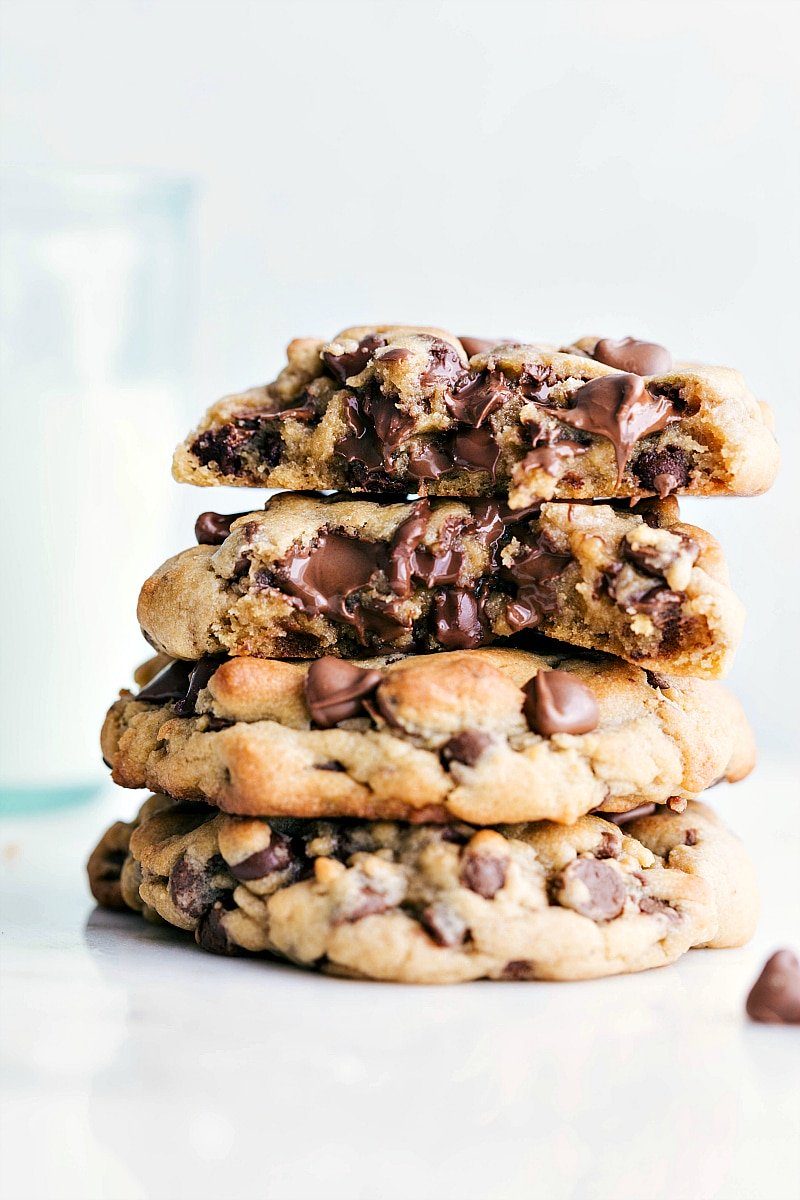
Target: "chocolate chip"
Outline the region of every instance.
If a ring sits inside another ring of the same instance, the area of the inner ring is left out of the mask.
[[[284,871],[296,861],[289,838],[272,830],[269,845],[263,849],[254,853],[238,863],[228,865],[229,869],[236,879],[243,882],[263,878],[271,874]]]
[[[632,471],[644,490],[655,492],[662,499],[688,485],[690,481],[690,470],[686,454],[682,449],[676,446],[670,446],[658,451],[646,451],[639,455],[632,466]]]
[[[624,908],[626,897],[624,882],[618,871],[607,863],[591,858],[577,858],[564,869],[554,882],[554,895],[558,903],[596,921],[612,920],[620,915]]]
[[[426,499],[422,499],[415,504],[410,514],[398,527],[393,537],[389,550],[389,567],[388,574],[390,587],[395,594],[405,598],[411,595],[413,582],[416,571],[415,553],[423,538],[429,522],[431,513],[430,502]]]
[[[656,810],[656,805],[654,804],[642,804],[625,812],[617,813],[608,813],[598,811],[594,814],[606,820],[613,822],[619,826],[627,824],[636,819],[652,815]]]
[[[561,441],[532,450],[527,454],[522,463],[523,471],[541,470],[553,477],[558,477],[561,464],[584,452],[587,448],[573,441]]]
[[[401,347],[393,347],[382,354],[378,356],[378,361],[383,364],[389,363],[389,364],[406,361],[411,357],[411,350]]]
[[[348,463],[361,468],[368,473],[380,471],[384,463],[382,449],[380,445],[372,422],[366,417],[356,396],[350,395],[345,398],[344,417],[348,432],[334,447],[334,453],[345,458]]]
[[[499,856],[482,853],[471,853],[467,847],[463,856],[459,877],[461,884],[486,899],[492,899],[505,884],[509,860],[507,856]]]
[[[661,576],[682,556],[694,564],[699,554],[699,546],[693,539],[685,535],[681,535],[676,539],[671,539],[669,543],[662,546],[654,546],[645,544],[633,546],[626,542],[624,546],[625,557],[647,572]]]
[[[684,838],[684,844],[691,847],[696,845],[698,840],[698,832],[695,828],[690,828],[685,831]]]
[[[780,949],[769,958],[748,996],[746,1003],[746,1011],[750,1018],[756,1022],[775,1024],[800,1024],[800,964],[797,957],[790,949]]]
[[[452,416],[460,423],[476,428],[481,426],[488,416],[502,406],[513,394],[508,381],[502,371],[495,367],[481,372],[458,390],[445,396],[445,403]]]
[[[177,700],[175,704],[175,713],[180,717],[186,717],[194,715],[196,711],[196,704],[200,691],[204,689],[213,675],[221,664],[222,659],[204,658],[193,664],[188,680],[187,688],[184,696]]]
[[[451,738],[442,748],[441,755],[444,762],[456,761],[471,767],[476,764],[488,746],[492,744],[492,739],[488,734],[476,729],[469,729]]]
[[[330,760],[327,762],[319,764],[315,764],[315,769],[325,771],[340,773],[346,773],[346,768],[339,760]]]
[[[516,597],[507,604],[506,617],[511,628],[516,631],[538,625],[543,615],[553,610],[555,606],[555,582],[572,561],[572,556],[553,553],[544,539],[536,538],[522,542],[520,551],[511,564],[502,568],[500,572],[501,576],[517,585]]]
[[[454,434],[452,442],[452,454],[454,465],[487,472],[494,483],[496,479],[496,471],[501,452],[500,448],[491,429],[487,428],[478,429],[460,429]]]
[[[575,428],[607,438],[614,446],[619,484],[634,445],[640,438],[663,429],[679,417],[670,398],[649,392],[640,376],[628,373],[598,378],[583,384],[571,397],[571,408],[545,408],[550,415]]]
[[[362,919],[368,916],[382,914],[394,906],[385,894],[366,885],[361,890],[355,902],[347,906],[339,918],[339,923],[343,922],[352,923]]]
[[[376,350],[388,344],[384,338],[376,334],[368,334],[359,342],[357,347],[354,351],[335,354],[329,351],[324,351],[321,356],[324,363],[331,375],[339,382],[344,384],[348,378],[360,375],[374,356]]]
[[[233,942],[227,931],[224,920],[226,912],[231,910],[226,909],[222,902],[218,900],[202,918],[195,932],[195,937],[198,945],[204,950],[211,953],[228,956],[232,956],[241,952],[239,947]]]
[[[546,671],[541,670],[524,687],[525,699],[523,710],[531,730],[543,736],[550,736],[557,733],[584,734],[595,729],[599,721],[599,711],[593,691],[571,673],[557,670]]]
[[[420,382],[423,387],[436,386],[449,388],[457,384],[463,379],[468,378],[464,363],[453,346],[442,339],[432,338],[429,353],[429,364],[420,376]]]
[[[466,924],[459,914],[444,903],[440,902],[427,906],[421,914],[420,921],[427,932],[438,945],[451,947],[462,944],[465,940],[467,932]]]
[[[502,979],[513,981],[521,981],[532,980],[536,978],[536,970],[535,963],[529,960],[512,960],[505,965],[502,974]]]
[[[444,451],[436,448],[431,442],[410,449],[408,455],[408,471],[416,479],[438,479],[453,469],[453,458]]]
[[[415,426],[415,419],[402,411],[394,399],[383,394],[376,383],[363,395],[362,402],[363,410],[372,421],[379,443],[382,448],[382,455],[385,463],[386,451],[396,450],[407,438]]]
[[[362,669],[347,661],[328,656],[311,663],[304,682],[305,697],[313,722],[320,728],[330,728],[342,721],[361,715],[364,711],[362,701],[376,690],[382,678],[380,671]]]
[[[436,594],[434,602],[436,637],[439,643],[447,649],[463,649],[472,648],[485,641],[487,632],[483,622],[479,597],[471,589],[455,587]]]
[[[206,863],[191,858],[184,852],[176,861],[169,874],[169,892],[172,902],[179,911],[190,919],[196,919],[202,916],[226,891],[230,890],[230,884],[220,881],[220,876],[227,877],[227,867],[221,856],[216,855]]]
[[[174,660],[165,667],[143,688],[139,692],[135,699],[152,703],[166,703],[176,700],[181,700],[185,697],[188,690],[190,676],[194,668],[195,663],[179,660]]]
[[[236,519],[245,515],[245,513],[223,514],[210,511],[199,514],[195,524],[195,536],[198,544],[219,545],[223,543],[230,533],[231,525]]]
[[[603,338],[596,343],[592,356],[595,360],[622,371],[644,376],[654,375],[670,371],[672,366],[672,357],[669,351],[660,345],[628,337],[618,340]]]
[[[383,567],[383,549],[380,543],[362,540],[342,534],[324,532],[309,547],[290,550],[278,566],[277,571],[284,590],[297,599],[303,612],[313,615],[321,613],[350,623],[354,622],[353,612],[345,606],[345,600],[352,593],[368,585],[374,574]]]
[[[646,669],[645,674],[647,683],[651,688],[661,690],[666,690],[670,688],[670,682],[666,677]]]
[[[619,858],[622,851],[622,839],[620,834],[615,831],[604,830],[601,835],[601,840],[600,844],[594,851],[595,856],[598,860],[613,858]]]
[[[262,420],[245,418],[240,418],[215,430],[208,430],[201,433],[192,445],[192,452],[202,465],[208,466],[215,465],[221,474],[235,476],[241,473],[245,466],[245,452],[256,460],[259,466],[275,467],[280,460],[282,449],[281,435],[275,428],[266,426],[263,422],[271,418],[267,417]]]
[[[511,339],[488,339],[465,336],[460,336],[459,339],[468,358],[471,358],[477,355],[486,353],[498,345],[504,344]]]
[[[646,915],[650,915],[659,914],[667,916],[671,921],[680,921],[680,915],[669,903],[662,899],[651,896],[644,896],[639,899],[638,905],[639,911]]]

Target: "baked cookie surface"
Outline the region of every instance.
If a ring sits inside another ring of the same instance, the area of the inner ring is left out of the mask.
[[[645,501],[634,510],[602,504],[546,503],[522,514],[494,501],[421,500],[399,503],[285,493],[270,498],[265,510],[231,518],[204,512],[197,522],[198,545],[170,559],[143,584],[137,613],[144,633],[155,648],[174,657],[190,659],[222,654],[304,659],[330,654],[347,658],[398,651],[474,648],[533,628],[571,644],[606,651],[655,670],[713,678],[725,672],[741,635],[744,611],[729,587],[726,565],[716,542],[705,532],[681,523],[676,500]]]
[[[685,871],[668,864],[627,831],[593,815],[569,827],[543,822],[478,830],[463,823],[413,826],[389,822],[266,820],[228,816],[210,807],[153,796],[128,826],[127,855],[119,865],[119,834],[116,826],[101,842],[90,860],[90,885],[101,904],[127,908],[193,933],[200,947],[215,953],[266,952],[329,973],[387,981],[448,983],[480,978],[576,980],[637,971],[670,963],[693,946],[717,944],[722,895],[698,870]],[[722,839],[719,861],[727,849],[722,828],[714,825]]]
[[[108,712],[102,734],[103,753],[118,784],[212,802],[228,812],[268,816],[389,818],[417,822],[445,821],[454,817],[477,825],[545,819],[568,823],[591,810],[624,811],[647,801],[678,806],[722,777],[733,780],[747,774],[755,759],[751,732],[737,700],[718,683],[656,675],[607,656],[578,653],[543,640],[543,652],[497,648],[350,661],[328,657],[309,663],[243,657],[168,665],[135,696],[125,691]]]
[[[454,496],[499,495],[515,510],[539,500],[652,496],[679,493],[698,495],[752,495],[768,489],[777,473],[778,455],[768,408],[753,397],[737,370],[696,364],[672,364],[671,355],[642,352],[642,343],[615,349],[609,339],[585,338],[563,349],[535,344],[466,344],[442,330],[387,325],[346,329],[331,342],[299,338],[288,347],[288,363],[274,383],[225,398],[209,409],[200,425],[175,452],[173,471],[176,479],[191,483]]]

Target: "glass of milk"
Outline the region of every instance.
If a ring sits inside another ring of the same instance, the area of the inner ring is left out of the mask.
[[[3,576],[0,605],[0,809],[26,810],[88,798],[107,778],[98,747],[99,730],[106,708],[130,680],[132,668],[151,653],[138,632],[134,608],[140,584],[174,546],[170,499],[170,452],[183,431],[180,408],[189,333],[192,186],[185,180],[133,175],[73,174],[5,177],[0,181],[0,402],[2,406]]]

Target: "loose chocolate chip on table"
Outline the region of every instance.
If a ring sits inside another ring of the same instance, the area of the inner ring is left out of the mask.
[[[468,766],[474,766],[492,741],[491,737],[482,731],[475,729],[470,729],[452,737],[443,747],[441,753],[445,762],[456,761]]]
[[[640,438],[661,430],[679,418],[671,399],[663,395],[655,395],[648,390],[641,376],[628,373],[594,379],[580,386],[571,397],[572,405],[568,408],[544,408],[550,415],[575,428],[607,438],[614,447],[619,483],[633,448]]]
[[[800,1024],[800,963],[796,954],[788,949],[780,949],[769,958],[748,996],[746,1003],[746,1012],[753,1021],[772,1024]]]
[[[230,533],[232,523],[246,513],[222,514],[209,511],[199,514],[195,524],[195,536],[198,544],[219,545],[223,543]]]
[[[559,733],[582,734],[595,730],[599,721],[599,711],[593,691],[571,673],[557,670],[546,671],[541,670],[524,687],[525,699],[523,710],[531,730],[543,736]]]
[[[380,671],[362,669],[345,660],[327,656],[312,663],[306,675],[304,684],[306,701],[313,721],[321,729],[331,728],[340,722],[363,714],[363,700],[374,692],[382,678]]]
[[[607,863],[590,858],[577,858],[567,866],[554,883],[554,896],[559,903],[593,920],[612,920],[620,915],[625,905],[626,892],[623,880],[618,871]]]
[[[596,343],[592,356],[595,360],[625,372],[641,375],[653,375],[668,372],[672,366],[672,356],[666,348],[657,344],[628,337],[618,340],[603,338]]]

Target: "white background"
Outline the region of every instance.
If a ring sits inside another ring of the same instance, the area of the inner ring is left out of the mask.
[[[0,1010],[6,1034],[5,1142],[0,1157],[8,1200],[216,1200],[225,1195],[363,1200],[486,1200],[793,1200],[798,1171],[797,1038],[793,1031],[747,1025],[741,1003],[766,953],[797,938],[795,776],[771,761],[797,747],[799,677],[797,515],[798,160],[797,5],[777,2],[564,0],[550,3],[342,3],[142,0],[5,0],[2,6],[3,167],[162,171],[195,183],[192,362],[181,402],[187,427],[217,395],[273,377],[290,337],[383,320],[441,324],[460,332],[566,341],[585,333],[655,337],[681,356],[738,366],[776,412],[785,465],[777,487],[762,499],[685,502],[683,512],[719,535],[751,615],[732,680],[752,716],[766,761],[760,774],[714,801],[752,844],[766,905],[756,941],[741,951],[692,954],[669,970],[590,984],[416,990],[330,982],[265,965],[208,960],[163,932],[92,911],[79,865],[102,826],[137,802],[120,793],[74,813],[5,823],[0,834],[0,878],[5,886]],[[53,613],[84,652],[80,672],[95,685],[98,727],[112,680],[125,683],[138,650],[133,595],[107,618],[120,630],[97,661],[86,619],[41,571],[36,545],[11,570],[13,604],[51,585]],[[173,518],[184,528],[173,548],[187,544],[199,508],[241,509],[241,498],[172,487],[162,528],[94,538],[97,591],[111,597],[121,563],[137,579],[152,569]],[[50,477],[32,428],[29,442],[2,447],[37,480]],[[168,473],[173,434],[149,414],[141,436]],[[118,491],[134,497],[151,486],[132,453],[120,456]],[[25,524],[24,488],[4,488],[3,521]],[[50,748],[32,688],[20,720],[32,722],[44,757]],[[89,470],[95,505],[105,497]]]
[[[791,3],[676,2],[398,3],[93,0],[4,0],[2,41],[3,161],[8,167],[135,168],[187,176],[197,183],[193,364],[185,401],[185,426],[217,395],[274,377],[288,339],[379,319],[438,324],[466,333],[516,335],[563,341],[588,332],[654,337],[680,356],[738,366],[776,414],[785,463],[777,488],[760,500],[685,502],[683,513],[719,535],[751,617],[732,680],[746,703],[765,752],[791,747],[800,720],[796,463],[800,426],[797,380],[799,167],[798,163],[797,6]],[[120,685],[127,681],[135,646],[134,596],[119,617],[119,651],[109,653]],[[190,541],[191,520],[211,499],[175,485],[171,494],[184,516],[175,550]],[[160,451],[167,472],[174,435],[165,429]],[[156,565],[143,543],[141,576]],[[108,662],[97,717],[106,705]],[[136,490],[136,466],[129,462],[130,488]]]

